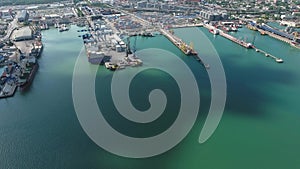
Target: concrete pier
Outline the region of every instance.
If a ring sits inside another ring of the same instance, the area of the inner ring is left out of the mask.
[[[239,44],[239,45],[249,49],[254,47],[253,46],[251,43],[248,43],[242,40],[240,40],[224,32],[220,30],[219,31],[221,36],[227,39],[231,40],[231,41],[236,43]]]
[[[166,30],[162,29],[160,29],[160,32],[166,37],[176,46],[185,54],[188,55],[197,55],[197,52],[185,43],[180,39],[174,35],[170,33]]]
[[[203,27],[203,24],[201,23],[197,24],[192,24],[178,25],[172,25],[171,28],[180,28],[193,27]]]
[[[255,47],[255,46],[250,43],[245,42],[234,37],[228,34],[223,31],[218,29],[220,35],[225,38],[231,40],[231,41],[236,43],[248,49],[255,49],[257,53],[258,52],[259,52],[263,54],[267,57],[269,57],[273,59],[278,63],[283,63],[283,61],[282,59],[270,54],[263,50]],[[210,25],[206,24],[204,24],[204,27],[210,30],[211,29],[217,29],[217,28],[214,27]],[[272,34],[272,36],[276,36],[276,37],[279,35],[276,35],[266,31],[263,32],[265,32],[269,34]],[[278,39],[279,38],[283,40],[286,40],[286,38],[283,38],[279,36]],[[262,31],[264,30],[257,29],[258,31]]]
[[[283,63],[283,60],[282,59],[275,56],[266,52],[267,51],[264,51],[255,47],[252,48],[255,49],[256,52],[259,52],[263,54],[267,57],[269,57],[273,59],[278,63]]]

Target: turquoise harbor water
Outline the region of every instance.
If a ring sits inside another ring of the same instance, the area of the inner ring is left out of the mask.
[[[250,41],[254,40],[255,45],[283,59],[284,63],[280,64],[253,50],[247,50],[219,36],[214,36],[205,29],[200,28],[214,45],[224,66],[227,82],[227,100],[224,114],[218,128],[211,138],[203,144],[198,144],[198,138],[209,108],[210,100],[210,83],[205,68],[194,59],[184,55],[162,35],[154,38],[138,38],[136,46],[138,50],[145,48],[159,48],[171,51],[180,57],[191,69],[196,77],[201,95],[201,105],[197,121],[192,130],[184,140],[171,150],[161,155],[144,159],[132,159],[124,158],[108,153],[91,141],[81,128],[75,113],[72,100],[72,74],[76,59],[82,47],[82,41],[78,36],[77,27],[72,27],[71,31],[60,33],[54,28],[43,32],[44,52],[39,60],[40,68],[29,91],[25,93],[17,92],[14,98],[0,99],[0,168],[6,169],[11,168],[31,169],[35,168],[52,169],[93,169],[100,168],[127,169],[154,168],[181,169],[185,168],[192,169],[237,169],[270,168],[275,169],[290,168],[300,168],[299,152],[300,138],[300,115],[299,98],[300,74],[299,67],[300,59],[299,50],[267,36],[255,36],[256,32],[245,29],[232,34],[237,37],[246,38]],[[142,111],[149,107],[147,100],[149,91],[158,87],[165,91],[168,98],[168,103],[166,115],[149,125],[140,125],[136,126],[120,117],[113,106],[110,94],[110,81],[113,73],[100,66],[96,81],[96,93],[101,109],[105,110],[104,115],[114,128],[121,132],[132,136],[145,137],[151,136],[163,131],[171,125],[175,118],[179,105],[178,96],[180,95],[177,85],[169,75],[156,70],[148,70],[137,76],[131,84],[131,98],[134,105]],[[188,41],[192,41],[199,52],[206,50],[200,46],[208,43],[202,39],[195,39],[190,28],[176,29],[175,34]],[[122,71],[134,71],[134,67]],[[162,56],[162,64],[166,60]]]

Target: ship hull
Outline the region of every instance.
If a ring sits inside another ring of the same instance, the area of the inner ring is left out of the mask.
[[[24,91],[28,89],[31,85],[37,71],[39,67],[39,65],[36,61],[36,63],[33,67],[30,73],[28,78],[27,79],[25,83],[20,85],[19,88],[20,91]]]

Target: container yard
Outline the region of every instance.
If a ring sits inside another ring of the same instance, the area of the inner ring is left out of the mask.
[[[112,70],[116,70],[123,69],[128,66],[132,66],[133,67],[142,65],[143,62],[140,60],[130,48],[130,44],[126,44],[123,39],[120,35],[125,35],[120,33],[121,32],[128,29],[119,26],[120,22],[132,23],[130,22],[132,21],[122,18],[119,23],[114,21],[118,18],[113,19],[110,17],[106,18],[108,19],[102,20],[99,19],[94,21],[90,20],[89,21],[90,26],[89,33],[82,36],[85,47],[87,53],[88,61],[92,64],[104,64],[106,68]],[[133,28],[136,29],[136,27]]]

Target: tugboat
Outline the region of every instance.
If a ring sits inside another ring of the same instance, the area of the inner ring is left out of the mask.
[[[211,29],[209,30],[212,34],[217,35],[219,34],[219,30],[217,29]]]

